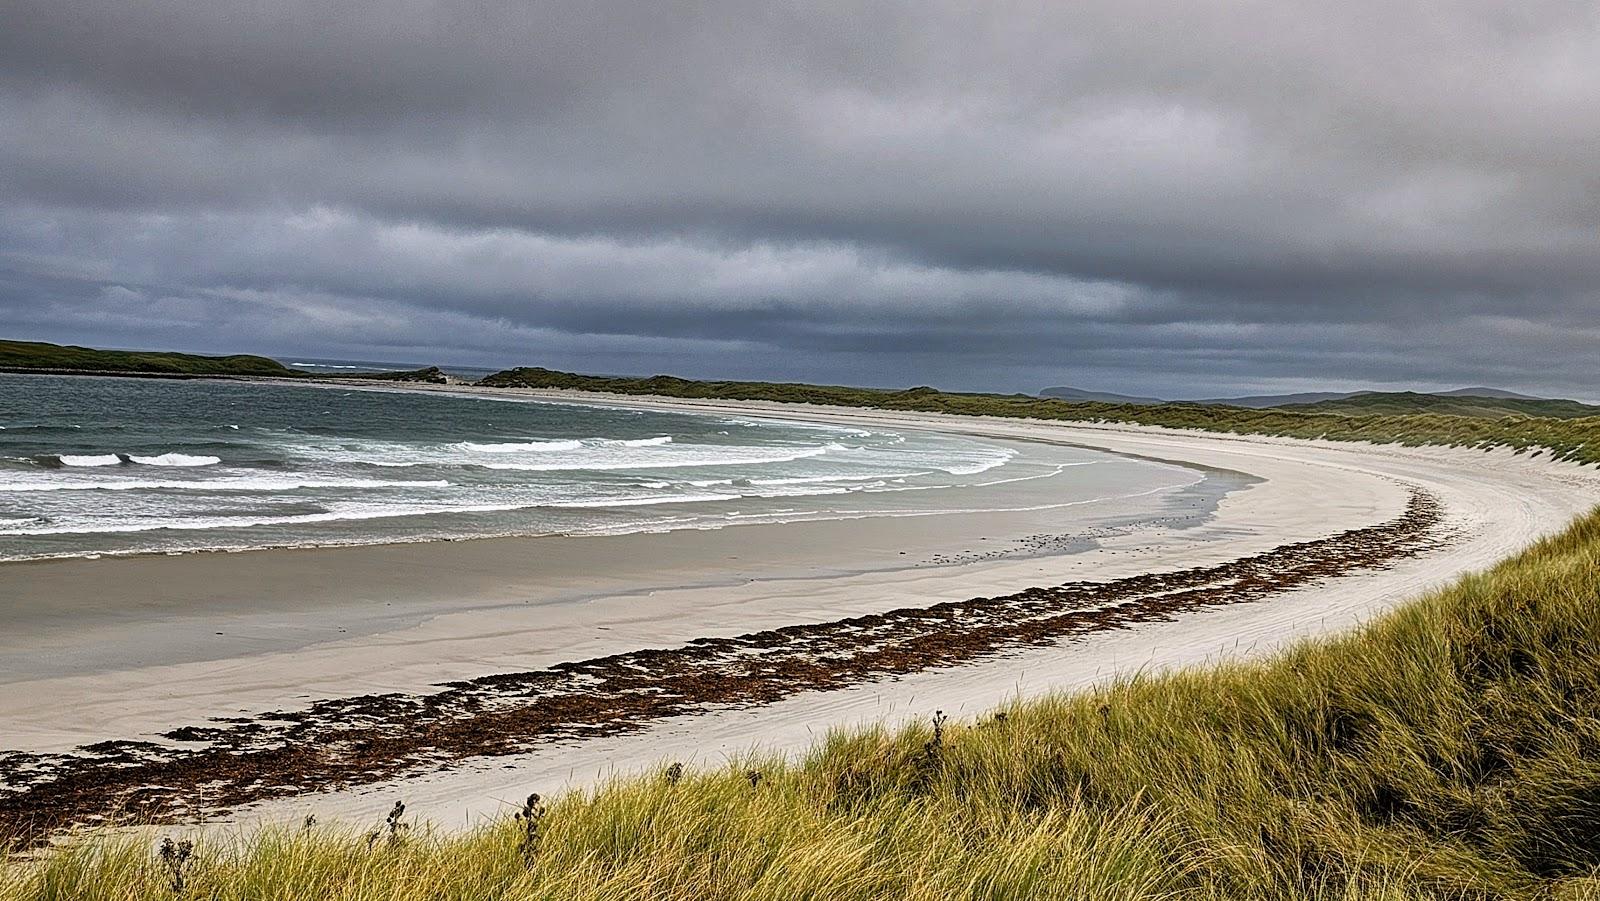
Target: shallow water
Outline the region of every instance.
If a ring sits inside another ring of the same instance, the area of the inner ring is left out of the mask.
[[[948,514],[1068,506],[1096,500],[1157,497],[1201,478],[1191,470],[1071,448],[1001,442],[946,434],[576,405],[512,398],[243,382],[0,375],[0,559],[309,545],[362,544],[547,533],[604,534],[817,519]]]

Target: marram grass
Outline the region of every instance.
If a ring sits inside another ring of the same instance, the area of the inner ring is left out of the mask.
[[[182,897],[210,899],[826,899],[1332,899],[1600,899],[1600,516],[1598,512],[1503,564],[1418,600],[1348,636],[1304,644],[1269,660],[1135,679],[1095,692],[1020,702],[974,722],[834,734],[799,763],[753,757],[712,773],[670,768],[557,799],[540,815],[457,836],[373,824],[201,833],[182,871]],[[41,857],[0,863],[0,899],[172,899],[174,874],[146,837],[90,832]]]

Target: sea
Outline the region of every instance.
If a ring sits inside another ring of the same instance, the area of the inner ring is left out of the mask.
[[[551,401],[523,396],[264,382],[0,374],[0,560],[447,540],[543,534],[596,535],[823,519],[974,514],[1018,509],[1061,510],[1121,499],[1173,499],[1206,478],[1196,470],[1076,448],[896,428],[856,427],[761,416],[703,415]],[[359,363],[322,362],[324,373]]]

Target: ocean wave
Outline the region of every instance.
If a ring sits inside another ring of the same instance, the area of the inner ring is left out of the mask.
[[[144,456],[130,455],[129,459],[134,463],[144,465],[170,467],[194,467],[214,465],[221,462],[219,457],[207,455],[192,455],[170,452],[154,456]]]
[[[866,475],[840,476],[824,476],[752,479],[750,484],[766,486],[795,485],[836,482],[868,482],[908,478],[927,474],[924,472],[910,472],[906,473],[881,473]]]
[[[538,453],[580,450],[586,448],[604,448],[608,447],[629,448],[655,447],[671,444],[673,439],[670,435],[636,439],[618,439],[596,438],[565,440],[532,440],[523,442],[489,443],[463,442],[460,446],[474,453],[508,454],[529,452]]]
[[[82,455],[61,454],[55,456],[61,465],[71,467],[95,467],[119,465],[124,462],[122,458],[116,454]]]
[[[244,516],[200,516],[161,522],[142,519],[110,523],[63,524],[14,528],[0,526],[0,535],[38,535],[113,534],[160,531],[186,531],[232,529],[397,518],[455,513],[506,512],[537,506],[526,504],[479,504],[475,505],[422,505],[411,507],[373,506],[369,505],[341,507],[314,513]]]
[[[975,475],[1006,464],[1017,455],[1014,451],[1006,450],[1001,450],[987,458],[968,462],[952,464],[933,464],[934,467],[952,475]]]
[[[600,508],[646,506],[660,504],[691,503],[700,503],[733,500],[732,496],[724,494],[684,494],[647,497],[578,499],[567,501],[553,501],[532,505],[536,507],[561,508]]]
[[[0,535],[29,536],[60,535],[117,534],[163,531],[205,531],[426,516],[517,511],[544,508],[603,508],[728,501],[730,496],[717,494],[686,494],[658,497],[591,498],[566,501],[544,500],[520,503],[453,505],[419,505],[408,507],[367,505],[339,507],[315,513],[245,516],[199,516],[162,522],[144,519],[107,523],[74,523],[40,524],[31,522],[9,525],[0,519]]]
[[[583,443],[577,440],[536,440],[536,441],[505,443],[484,443],[464,442],[460,445],[467,450],[476,453],[504,454],[530,452],[551,452],[576,450],[582,447]]]
[[[117,453],[95,454],[63,454],[47,455],[38,459],[48,465],[52,459],[64,467],[82,468],[115,466],[129,464],[163,467],[194,467],[214,465],[221,462],[219,457],[208,455],[194,455],[172,452],[152,456],[132,455]]]
[[[711,487],[719,485],[742,486],[783,486],[845,482],[872,482],[907,478],[928,474],[924,472],[908,472],[906,473],[879,473],[864,475],[834,475],[779,478],[755,478],[698,480],[688,481],[683,483],[693,487]]]
[[[144,480],[140,479],[72,480],[35,479],[20,481],[0,481],[0,493],[17,493],[100,490],[111,491],[152,490],[247,491],[257,492],[333,488],[446,487],[450,484],[447,480],[384,480],[349,478],[301,478],[271,479],[240,477],[196,480]]]
[[[596,471],[691,468],[779,463],[819,456],[840,448],[839,444],[787,449],[772,448],[746,448],[715,445],[673,445],[671,451],[652,453],[629,453],[643,448],[591,448],[592,452],[550,462],[497,462],[480,464],[490,469],[528,471]]]

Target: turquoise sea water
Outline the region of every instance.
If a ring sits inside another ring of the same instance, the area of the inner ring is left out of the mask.
[[[423,540],[549,533],[613,533],[836,517],[958,515],[1032,504],[1065,507],[1097,498],[1147,496],[1194,483],[1194,472],[1071,448],[1024,445],[953,435],[537,402],[521,399],[242,382],[0,375],[0,559]]]

